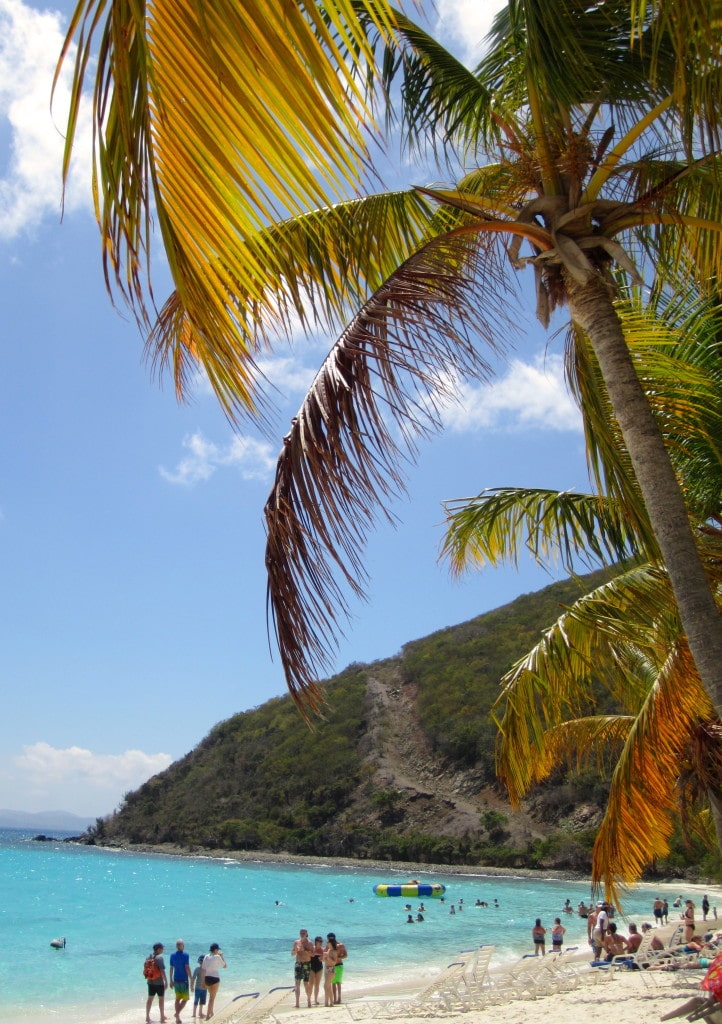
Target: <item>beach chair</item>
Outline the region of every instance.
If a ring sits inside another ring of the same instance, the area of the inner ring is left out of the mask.
[[[650,947],[654,937],[653,931],[647,931],[643,936],[639,946],[635,953],[625,953],[614,957],[610,965],[612,970],[621,970],[640,969],[649,962],[650,953],[654,954]]]
[[[272,989],[262,997],[260,992],[244,993],[237,996],[220,1011],[215,1013],[212,1019],[213,1024],[249,1024],[260,1021],[267,1017],[273,1017],[272,1011],[291,993],[295,991],[295,986],[280,986]]]
[[[475,1009],[485,1004],[493,988],[490,972],[490,965],[495,949],[493,944],[479,946],[468,961],[462,976],[470,999]]]
[[[458,961],[449,965],[433,982],[411,999],[389,999],[369,1000],[346,1002],[346,1008],[353,1020],[360,1021],[371,1019],[392,1019],[398,1017],[434,1017],[449,1013],[468,1012],[471,1008],[472,997],[464,978],[466,961]]]
[[[537,957],[529,955],[500,972],[493,978],[493,994],[492,1001],[497,1004],[519,1000],[535,998],[539,994],[547,981],[547,968],[545,963],[546,957]]]
[[[274,1012],[286,999],[295,993],[295,986],[278,986],[271,989],[263,996],[250,1005],[246,1013],[239,1019],[241,1024],[258,1024],[262,1021],[268,1019],[279,1021]]]
[[[250,992],[248,993],[242,993],[236,996],[220,1010],[216,1010],[212,1019],[216,1024],[231,1024],[236,1021],[241,1021],[254,1003],[260,997],[260,992]]]

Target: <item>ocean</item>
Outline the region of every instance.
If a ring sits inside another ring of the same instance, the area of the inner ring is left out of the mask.
[[[425,922],[407,925],[406,900],[374,896],[375,883],[407,881],[408,871],[362,867],[289,865],[131,853],[62,843],[32,841],[32,833],[0,829],[0,1018],[19,1017],[38,1024],[54,1021],[142,1021],[146,991],[141,966],[153,942],[164,942],[167,960],[177,938],[183,938],[192,963],[218,941],[228,962],[216,1005],[218,1010],[235,994],[292,984],[291,946],[301,926],[312,936],[333,931],[349,947],[344,988],[351,997],[382,981],[424,982],[431,966],[439,969],[458,958],[459,952],[486,943],[496,944],[495,963],[517,958],[531,949],[530,930],[538,916],[548,929],[558,915],[567,929],[565,945],[586,944],[586,922],[577,915],[560,913],[567,898],[574,907],[590,898],[589,883],[547,879],[432,873],[415,874],[421,880],[446,884],[445,902],[426,898]],[[700,904],[703,888],[686,884],[682,887],[641,885],[624,897],[624,919],[652,920],[651,903],[658,892],[671,901],[680,893]],[[722,893],[709,888],[710,900],[722,910]],[[64,935],[66,949],[52,949],[50,941]],[[488,907],[474,906],[476,899],[490,903]],[[413,901],[414,918],[420,901]]]

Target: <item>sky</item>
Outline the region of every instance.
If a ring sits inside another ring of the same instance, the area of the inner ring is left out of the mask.
[[[196,746],[216,723],[286,691],[279,660],[266,629],[263,511],[282,437],[333,337],[280,341],[262,367],[278,389],[273,433],[263,436],[245,426],[234,434],[202,378],[189,404],[178,405],[171,382],[154,380],[143,358],[143,337],[126,310],[112,306],[104,287],[99,238],[91,207],[89,103],[85,104],[62,217],[60,176],[67,77],[60,81],[52,114],[49,88],[72,6],[0,0],[0,294],[3,322],[0,391],[0,808],[36,811],[59,809],[93,817],[112,812],[125,794]],[[408,471],[408,494],[393,506],[397,526],[382,525],[371,535],[365,559],[370,579],[367,601],[355,603],[332,670],[394,656],[406,642],[479,615],[560,578],[529,562],[454,579],[438,558],[443,523],[442,500],[476,494],[485,487],[518,485],[587,489],[581,422],[562,381],[562,335],[544,333],[529,310],[520,311],[521,338],[492,386],[468,387],[446,415],[445,432],[421,447],[419,463]],[[442,0],[430,25],[452,52],[473,65],[499,0]],[[394,185],[420,183],[419,169],[397,162]],[[160,306],[168,283],[161,267],[155,285]]]

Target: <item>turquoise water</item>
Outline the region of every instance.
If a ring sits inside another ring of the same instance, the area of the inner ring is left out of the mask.
[[[484,943],[496,944],[495,960],[513,959],[530,950],[530,929],[538,915],[548,928],[568,897],[574,905],[589,897],[589,884],[554,880],[425,874],[417,877],[447,884],[446,903],[427,899],[424,924],[406,925],[405,899],[380,899],[371,892],[374,883],[407,880],[403,874],[361,868],[288,866],[134,854],[56,843],[32,842],[28,833],[0,830],[0,1004],[3,1016],[81,1018],[105,1019],[129,1005],[142,1006],[145,989],[141,972],[143,960],[153,941],[163,941],[168,958],[176,938],[183,937],[192,962],[214,941],[220,944],[229,965],[222,980],[223,997],[292,983],[291,944],[302,926],[312,935],[335,931],[349,948],[345,985],[352,996],[376,981],[426,977],[429,965],[442,966],[456,959],[459,951]],[[672,900],[680,890],[700,904],[702,889],[688,885],[681,889],[639,887],[625,900],[624,913],[639,922],[651,918],[651,903],[658,891]],[[585,943],[587,923],[576,915],[561,915],[567,929],[566,944]],[[499,899],[499,909],[474,907],[475,900]],[[51,949],[50,939],[66,936],[66,950]],[[31,985],[18,985],[16,979],[29,965]],[[449,915],[450,903],[464,899],[464,912]],[[722,909],[722,894],[710,891],[711,901]]]

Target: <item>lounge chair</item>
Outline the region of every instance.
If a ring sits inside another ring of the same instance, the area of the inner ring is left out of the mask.
[[[696,995],[680,1006],[659,1018],[663,1021],[684,1017],[689,1021],[703,1021],[707,1024],[720,1024],[722,1020],[722,1005],[709,993]]]
[[[396,999],[389,999],[350,1001],[345,1004],[352,1019],[357,1021],[369,1019],[391,1019],[397,1017],[432,1017],[447,1013],[466,1012],[471,1009],[472,995],[464,978],[464,973],[467,967],[467,961],[458,961],[449,965],[433,982],[412,998],[400,1000]]]
[[[213,1024],[249,1024],[274,1016],[272,1012],[289,994],[294,992],[294,986],[280,986],[272,989],[263,996],[258,992],[244,993],[237,996],[219,1012],[213,1015]]]
[[[241,1019],[246,1015],[254,1001],[260,997],[260,992],[240,993],[232,999],[219,1010],[215,1012],[212,1019],[215,1024],[231,1024],[236,1021]]]
[[[285,1000],[295,992],[295,986],[278,986],[271,989],[250,1006],[248,1010],[240,1019],[240,1024],[248,1024],[252,1022],[257,1023],[270,1017],[274,1022],[278,1020],[273,1011]]]

